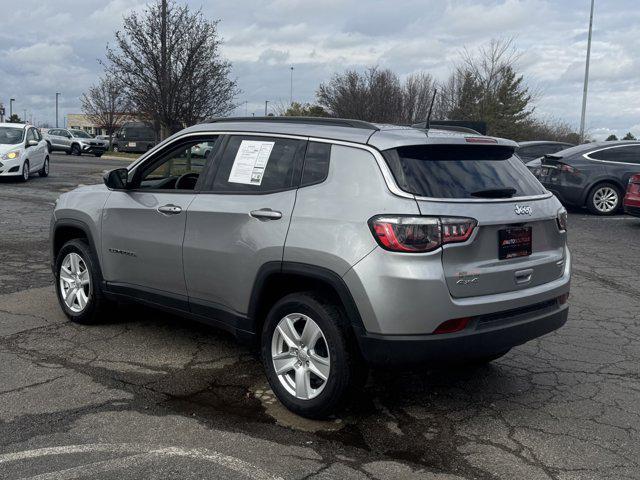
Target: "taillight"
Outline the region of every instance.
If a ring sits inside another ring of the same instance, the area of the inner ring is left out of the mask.
[[[559,230],[565,232],[567,229],[567,225],[568,215],[566,209],[563,207],[558,210],[556,219]]]
[[[580,172],[578,169],[570,165],[563,163],[558,162],[558,168],[560,171],[572,174],[579,174]]]
[[[463,242],[470,238],[477,223],[476,219],[466,218],[445,217],[407,216],[384,215],[371,218],[369,223],[374,236],[380,245],[385,249],[392,251],[410,253],[420,253],[432,251],[447,243]]]
[[[629,193],[635,195],[640,194],[640,175],[633,175],[629,180],[628,186],[627,189],[627,193]]]

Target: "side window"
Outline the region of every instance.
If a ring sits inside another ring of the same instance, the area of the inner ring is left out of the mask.
[[[34,131],[35,138],[37,141],[41,141],[42,139],[42,137],[40,133],[36,128]]]
[[[600,160],[620,162],[629,163],[640,164],[640,145],[631,145],[623,147],[611,148],[595,152],[589,155],[592,158]]]
[[[300,161],[302,155],[305,142],[300,140],[273,137],[251,136],[234,136],[230,137],[216,173],[211,190],[217,192],[261,193],[286,189],[293,186],[296,163]]]
[[[315,142],[309,142],[307,148],[305,157],[303,174],[301,183],[301,187],[315,184],[323,182],[328,175],[331,151],[331,144]]]
[[[33,128],[29,128],[27,132],[26,141],[27,142],[31,141],[32,140],[36,140],[36,137]]]
[[[135,182],[138,183],[136,189],[187,190],[194,190],[200,176],[214,155],[214,151],[217,147],[216,137],[204,142],[190,142],[181,144],[161,155],[159,159],[144,167]]]

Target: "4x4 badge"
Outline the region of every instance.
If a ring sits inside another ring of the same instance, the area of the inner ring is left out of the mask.
[[[532,207],[529,206],[519,205],[516,204],[514,210],[516,215],[532,215]]]

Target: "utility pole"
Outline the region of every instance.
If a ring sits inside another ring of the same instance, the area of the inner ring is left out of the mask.
[[[13,110],[12,106],[14,101],[15,101],[15,98],[10,98],[10,113],[9,117],[10,119],[13,114]]]
[[[291,75],[290,78],[290,106],[292,105],[293,101],[293,76],[294,68],[292,65],[290,68]]]
[[[55,125],[57,129],[59,127],[58,122],[58,100],[60,93],[58,92],[57,91],[55,95],[55,99],[56,105],[55,103],[56,111],[56,116],[55,118],[56,120]]]
[[[267,99],[265,102],[265,114],[264,112],[265,118],[268,114],[268,105],[269,101]]]
[[[594,10],[594,1],[596,0],[591,0],[591,4],[589,26],[586,61],[585,68],[585,72],[583,92],[582,107],[581,119],[580,128],[580,141],[583,143],[584,139],[585,121],[586,109],[588,86],[588,82],[590,62],[591,45],[592,37],[593,16]]]

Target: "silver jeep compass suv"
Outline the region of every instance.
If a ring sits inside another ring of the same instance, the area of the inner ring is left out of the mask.
[[[188,128],[165,140],[128,167],[108,172],[104,185],[80,187],[59,197],[50,226],[53,266],[60,305],[71,321],[90,324],[111,313],[119,301],[132,299],[218,326],[260,346],[268,380],[281,402],[301,416],[322,417],[334,412],[366,378],[366,366],[453,361],[485,362],[502,356],[513,347],[561,327],[567,319],[571,263],[566,241],[566,213],[556,198],[548,193],[514,154],[515,142],[467,133],[377,125],[348,119],[275,118],[225,119]]]

